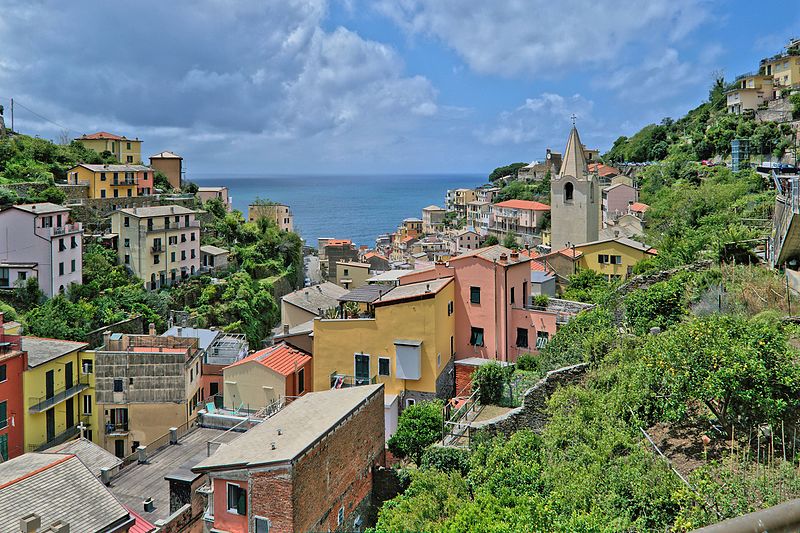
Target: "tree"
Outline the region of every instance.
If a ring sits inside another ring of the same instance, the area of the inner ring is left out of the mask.
[[[482,246],[491,246],[499,244],[499,242],[496,236],[494,235],[489,235],[482,241]]]
[[[79,341],[86,340],[87,335],[92,329],[96,308],[90,303],[83,301],[73,303],[64,295],[57,295],[39,306],[34,308],[25,315],[25,319],[28,326],[28,333],[34,336]]]
[[[723,426],[729,430],[738,420],[745,428],[764,422],[773,423],[796,411],[800,403],[800,369],[780,323],[771,316],[758,316],[751,319],[726,315],[709,315],[674,327],[650,340],[642,349],[642,357],[653,370],[660,385],[659,393],[664,399],[666,411],[672,418],[684,417],[688,402],[699,401],[706,405]]]
[[[527,165],[527,163],[522,162],[518,162],[507,165],[495,168],[489,175],[489,180],[492,181],[508,176],[510,176],[516,180],[517,174],[519,169]]]
[[[504,237],[502,243],[504,247],[514,249],[518,247],[516,236],[514,233],[508,232]]]
[[[625,301],[625,311],[626,319],[636,333],[641,335],[646,334],[652,326],[664,329],[679,322],[685,313],[684,289],[688,280],[686,276],[677,276],[670,280],[654,284],[646,289],[634,291],[628,295]]]
[[[604,276],[590,269],[584,269],[569,277],[569,284],[563,295],[565,299],[589,303],[598,303],[603,302],[609,295],[614,286]]]
[[[478,367],[472,374],[472,387],[477,391],[480,402],[485,405],[493,404],[496,405],[500,403],[503,397],[504,388],[509,379],[509,375],[506,369],[511,367],[502,367],[497,361],[492,361]]]
[[[470,461],[469,454],[465,449],[453,447],[433,445],[427,448],[423,454],[420,466],[425,469],[436,469],[446,473],[454,471],[458,472],[462,475],[466,476],[470,468]]]
[[[427,447],[442,438],[442,426],[443,422],[442,405],[439,400],[427,402],[420,402],[405,408],[399,418],[397,430],[387,443],[389,450],[396,456],[400,458],[410,458],[415,464],[420,465],[422,455]]]
[[[168,179],[166,175],[162,172],[157,170],[154,174],[154,187],[163,191],[167,191],[174,190]]]

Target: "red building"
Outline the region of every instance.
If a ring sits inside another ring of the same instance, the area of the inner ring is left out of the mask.
[[[11,335],[3,333],[4,316],[0,311],[0,455],[4,461],[24,454],[24,431],[23,378],[22,374],[27,365],[27,353],[21,350],[21,337],[17,335]]]

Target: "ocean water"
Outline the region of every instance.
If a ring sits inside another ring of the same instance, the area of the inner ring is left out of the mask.
[[[318,237],[349,238],[359,245],[374,246],[375,238],[380,234],[394,231],[404,218],[414,217],[421,218],[421,209],[432,204],[444,207],[445,190],[462,187],[476,187],[486,182],[486,175],[472,174],[342,176],[320,175],[249,175],[195,174],[189,178],[200,186],[227,186],[232,197],[234,208],[246,215],[248,204],[257,198],[267,199],[289,205],[293,213],[295,228],[310,246],[316,246]]]

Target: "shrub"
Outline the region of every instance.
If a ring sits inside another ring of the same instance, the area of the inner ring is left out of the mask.
[[[447,473],[455,471],[460,473],[465,476],[468,474],[470,466],[470,457],[467,450],[459,448],[433,445],[424,451],[421,460],[421,467],[425,469],[435,469]]]
[[[549,302],[549,297],[546,295],[538,295],[532,298],[532,305],[536,307],[542,307],[546,308]]]
[[[533,371],[538,370],[539,366],[538,359],[534,355],[527,353],[520,355],[517,360],[516,365],[517,370],[529,371]]]
[[[687,276],[679,276],[668,281],[657,283],[645,290],[633,291],[625,300],[625,308],[627,321],[636,333],[642,335],[647,333],[651,327],[658,327],[664,329],[678,322],[685,313],[684,288],[686,286]]]
[[[387,443],[389,450],[396,456],[400,458],[408,457],[418,465],[421,461],[421,456],[427,447],[441,438],[443,419],[441,401],[435,401],[418,403],[405,408],[399,418],[397,430]]]
[[[498,404],[502,398],[504,386],[508,379],[507,370],[494,360],[477,368],[472,375],[472,381],[473,389],[478,390],[478,398],[482,404]]]

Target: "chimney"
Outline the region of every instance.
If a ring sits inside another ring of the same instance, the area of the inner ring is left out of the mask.
[[[20,533],[34,533],[38,530],[41,525],[41,517],[34,513],[31,513],[20,518]]]
[[[51,525],[47,531],[54,533],[69,533],[70,529],[69,524],[59,520],[51,524]]]
[[[502,262],[506,262],[507,260],[507,254],[504,252],[502,252],[499,256],[499,261]]]
[[[514,251],[513,249],[510,255],[510,259],[513,261],[515,261],[519,259],[519,252],[515,249]]]
[[[284,335],[288,335],[290,329],[288,324],[283,324],[283,331]]]
[[[614,230],[614,234],[615,238],[618,238],[619,236],[619,230]]]
[[[173,215],[175,211],[175,207],[173,206],[170,207],[170,211]]]
[[[151,336],[155,336],[156,334],[155,324],[151,322],[148,327],[149,329],[149,335]]]
[[[425,293],[430,293],[431,291],[430,284],[428,284],[430,283],[426,284],[426,288]]]
[[[176,330],[177,334],[177,337],[181,337],[182,335],[182,330],[183,328],[179,326]]]
[[[109,349],[110,338],[111,334],[110,331],[107,331],[103,332],[103,344],[106,349]]]

